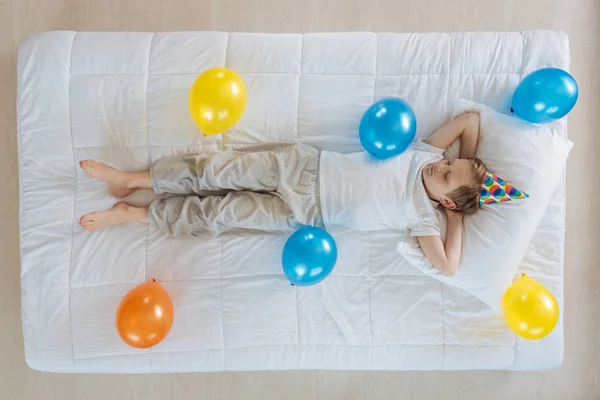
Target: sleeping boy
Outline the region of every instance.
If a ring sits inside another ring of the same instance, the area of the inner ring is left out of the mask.
[[[162,197],[146,207],[135,207],[124,202],[117,203],[111,210],[94,212],[82,216],[79,222],[84,229],[92,232],[115,225],[131,222],[149,222],[168,235],[281,234],[294,231],[303,225],[334,227],[370,231],[383,229],[410,230],[410,235],[416,237],[426,257],[443,274],[451,276],[457,272],[462,246],[463,215],[474,214],[480,207],[479,195],[487,172],[484,162],[474,157],[479,139],[479,114],[465,113],[442,126],[426,139],[415,141],[402,155],[386,160],[374,160],[365,152],[346,154],[319,150],[303,144],[261,144],[210,154],[182,154],[159,159],[147,172],[122,172],[92,160],[80,161],[81,168],[92,177],[108,183],[113,194],[118,197],[126,197],[137,189],[152,189]],[[443,151],[460,137],[460,158],[453,161],[443,159]],[[440,237],[440,222],[434,210],[442,206],[448,218],[445,244]]]

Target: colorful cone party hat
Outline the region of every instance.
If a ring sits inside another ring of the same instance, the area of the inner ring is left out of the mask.
[[[485,180],[482,186],[480,194],[480,206],[527,198],[530,196],[496,175],[488,172]]]

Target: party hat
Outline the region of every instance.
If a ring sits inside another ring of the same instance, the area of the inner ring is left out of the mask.
[[[488,172],[485,180],[481,188],[480,197],[480,204],[481,206],[521,199],[530,197],[527,193],[523,192],[511,184],[494,174]]]

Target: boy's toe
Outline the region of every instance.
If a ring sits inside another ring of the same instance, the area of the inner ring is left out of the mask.
[[[96,230],[97,230],[97,226],[92,222],[88,222],[83,224],[82,223],[82,228],[88,231],[92,232]]]
[[[96,168],[97,164],[94,160],[87,159],[87,160],[80,161],[80,165],[83,170],[87,171],[92,170]]]
[[[80,222],[81,225],[87,225],[93,223],[94,221],[90,215],[85,215],[81,217]]]

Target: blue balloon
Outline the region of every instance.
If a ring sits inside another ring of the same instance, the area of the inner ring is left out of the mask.
[[[512,109],[517,116],[527,121],[534,123],[547,123],[562,118],[573,108],[577,101],[578,97],[578,86],[575,80],[570,74],[563,70],[555,68],[546,68],[532,72],[523,79],[514,92],[512,99]]]
[[[416,132],[417,124],[415,115],[409,104],[402,100],[397,98],[387,98],[379,101],[370,106],[364,114],[361,120],[359,128],[359,137],[362,145],[366,151],[375,157],[381,159],[386,159],[400,154],[408,148],[414,139]]]
[[[308,286],[313,285],[323,280],[330,274],[334,267],[337,259],[337,246],[332,236],[327,232],[321,228],[310,226],[305,226],[294,233],[289,237],[284,247],[282,259],[283,269],[286,276],[293,285],[304,286]]]

